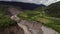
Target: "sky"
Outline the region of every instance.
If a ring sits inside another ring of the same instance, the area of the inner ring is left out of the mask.
[[[1,1],[12,1],[21,2],[32,3],[39,4],[43,4],[47,6],[53,3],[60,1],[60,0],[0,0]]]

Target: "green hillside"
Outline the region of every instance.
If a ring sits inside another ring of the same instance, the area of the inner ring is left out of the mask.
[[[55,2],[57,3],[54,3],[50,5],[46,8],[46,14],[47,14],[52,17],[56,17],[60,18],[60,2]]]
[[[60,17],[60,13],[59,10],[60,12],[59,8],[60,9],[59,5],[60,5],[60,2],[58,2],[53,4],[52,4],[47,7],[41,7],[43,8],[40,7],[34,10],[25,10],[23,13],[16,15],[22,19],[28,20],[35,21],[42,23],[42,24],[55,30],[60,33],[60,20],[55,18],[58,17],[56,18]],[[54,4],[58,4],[57,6]]]

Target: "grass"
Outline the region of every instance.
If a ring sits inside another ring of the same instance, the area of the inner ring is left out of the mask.
[[[0,28],[9,27],[7,26],[14,25],[16,23],[13,19],[12,21],[9,16],[4,15],[0,15]]]
[[[0,31],[7,27],[17,24],[16,23],[15,21],[10,19],[10,16],[7,15],[6,10],[2,7],[0,7]]]
[[[52,18],[48,18],[48,16],[46,16],[44,12],[36,11],[24,11],[23,13],[18,15],[18,17],[19,17],[23,19],[32,20],[37,21],[44,24],[45,26],[50,27],[60,33],[60,20],[57,20]]]

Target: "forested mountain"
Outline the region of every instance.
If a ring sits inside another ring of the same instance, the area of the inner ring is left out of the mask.
[[[6,5],[10,5],[20,7],[22,9],[26,9],[24,10],[28,9],[26,10],[32,10],[42,6],[46,6],[42,4],[40,4],[28,3],[19,2],[15,2],[11,1],[12,2],[4,1],[0,1],[0,4]]]
[[[53,17],[60,17],[60,1],[55,3],[54,3],[48,6],[46,9],[47,14],[48,14]]]

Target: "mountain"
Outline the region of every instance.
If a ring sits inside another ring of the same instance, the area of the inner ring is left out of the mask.
[[[8,1],[0,1],[0,5],[3,5],[1,4],[6,5],[10,5],[17,6],[23,9],[27,9],[32,10],[42,6],[46,6],[42,4],[37,5],[39,4],[28,3],[18,2],[14,2],[10,1],[12,2]]]
[[[60,1],[55,3],[54,3],[48,6],[46,10],[49,15],[53,17],[59,17],[60,19]]]

